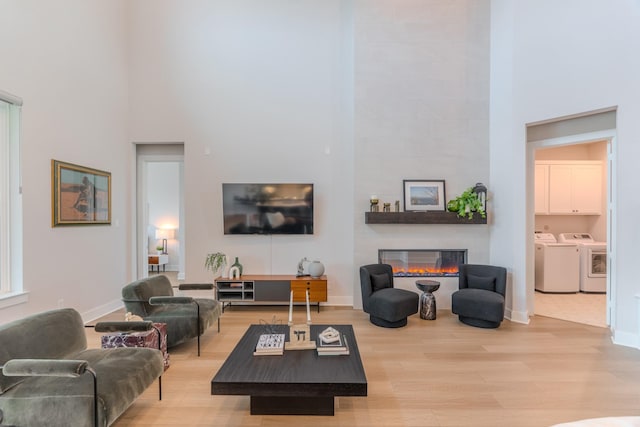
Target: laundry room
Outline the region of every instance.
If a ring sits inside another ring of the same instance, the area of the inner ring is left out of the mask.
[[[606,327],[607,241],[607,196],[608,180],[607,159],[608,141],[593,142],[537,149],[535,156],[535,314],[597,326]]]

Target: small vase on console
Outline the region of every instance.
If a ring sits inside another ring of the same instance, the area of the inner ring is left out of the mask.
[[[239,263],[238,257],[235,257],[235,261],[232,265],[231,267],[237,267],[239,271],[240,276],[242,276],[243,272],[243,268],[242,264]]]
[[[324,265],[319,261],[315,260],[309,264],[308,270],[311,277],[313,278],[317,278],[321,277],[324,273],[325,269]]]

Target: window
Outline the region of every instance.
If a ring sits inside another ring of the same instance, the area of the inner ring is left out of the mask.
[[[0,91],[0,307],[13,304],[7,301],[22,293],[22,209],[20,171],[20,118],[22,101],[18,98],[4,92]],[[22,301],[14,300],[14,304]]]

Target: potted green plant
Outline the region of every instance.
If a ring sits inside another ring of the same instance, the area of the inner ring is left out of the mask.
[[[217,273],[219,269],[220,270],[227,262],[226,254],[219,252],[211,253],[207,254],[205,261],[205,268],[213,273],[214,277]]]
[[[477,193],[474,192],[472,187],[469,187],[458,197],[449,201],[447,204],[447,209],[452,212],[457,212],[459,217],[467,217],[468,219],[472,219],[475,212],[479,213],[482,218],[486,218],[486,213],[483,207],[483,204]]]
[[[156,248],[158,254],[162,254],[162,252],[164,249],[165,248],[161,245],[157,245]]]

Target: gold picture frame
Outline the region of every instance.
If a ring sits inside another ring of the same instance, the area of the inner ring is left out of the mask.
[[[52,159],[52,227],[72,225],[111,225],[111,173]]]

